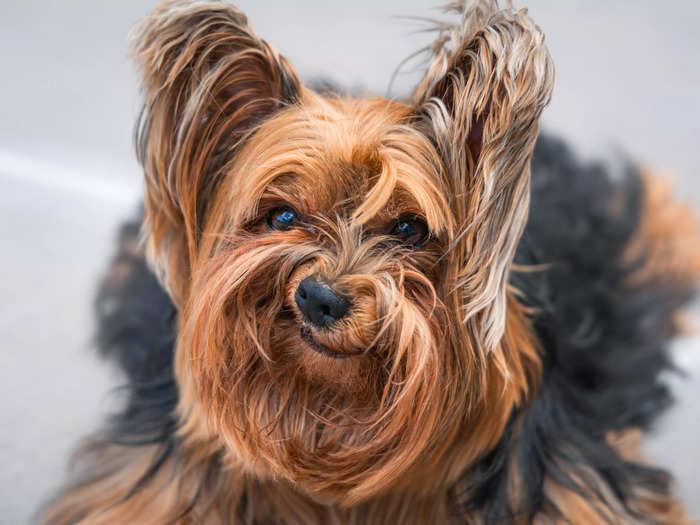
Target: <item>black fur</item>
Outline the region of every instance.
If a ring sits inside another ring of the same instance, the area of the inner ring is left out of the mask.
[[[532,201],[530,218],[515,261],[521,264],[548,264],[547,269],[536,272],[514,272],[512,280],[530,306],[537,308],[535,326],[544,348],[544,380],[537,397],[521,418],[516,414],[500,445],[466,474],[463,492],[455,495],[459,513],[484,508],[488,524],[506,523],[516,515],[533,515],[543,506],[556,515],[560,510],[544,497],[542,482],[547,476],[589,498],[597,497],[595,486],[581,467],[593,469],[623,504],[629,503],[633,487],[646,486],[659,495],[669,489],[670,477],[663,471],[620,460],[603,441],[605,432],[636,426],[647,428],[670,402],[670,394],[658,376],[671,366],[666,345],[674,332],[669,315],[689,299],[689,293],[667,276],[631,289],[622,284],[636,265],[621,266],[621,254],[640,220],[642,192],[640,176],[632,169],[615,181],[602,164],[580,164],[562,142],[545,136],[539,139],[533,161]],[[138,221],[122,227],[122,247],[115,264],[128,265],[129,273],[116,287],[107,279],[98,296],[99,343],[102,354],[117,361],[128,376],[128,397],[125,408],[114,420],[109,432],[110,440],[124,444],[163,443],[164,459],[176,448],[174,410],[178,396],[173,374],[173,354],[175,309],[140,255],[128,248],[138,233]],[[516,452],[524,493],[515,509],[506,496],[509,459]],[[613,214],[612,196],[623,197]]]
[[[173,352],[176,333],[175,324],[176,310],[169,297],[147,265],[138,246],[140,224],[139,220],[122,225],[119,235],[119,251],[112,264],[111,270],[103,281],[96,300],[96,309],[98,324],[97,343],[101,355],[115,360],[127,376],[127,397],[124,410],[114,417],[110,430],[111,439],[119,443],[139,445],[167,440],[175,430],[174,410],[178,399],[177,387],[173,373]]]

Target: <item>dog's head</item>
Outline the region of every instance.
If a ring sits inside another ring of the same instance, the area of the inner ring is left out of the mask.
[[[137,29],[134,47],[146,97],[137,141],[146,176],[146,219],[150,250],[181,315],[175,369],[181,392],[179,410],[185,439],[215,442],[236,467],[256,476],[282,478],[315,497],[350,504],[387,491],[409,488],[430,491],[453,482],[461,471],[496,442],[514,406],[522,402],[538,368],[526,320],[507,286],[512,258],[528,214],[529,165],[540,115],[550,96],[554,73],[541,33],[523,11],[499,10],[493,0],[453,4],[460,22],[441,31],[428,72],[409,102],[322,96],[303,87],[289,63],[252,32],[243,13],[221,2],[165,2]]]

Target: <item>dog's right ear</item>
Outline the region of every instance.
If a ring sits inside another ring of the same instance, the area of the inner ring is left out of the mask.
[[[150,250],[176,303],[181,299],[183,284],[188,279],[207,212],[207,208],[228,163],[248,133],[264,120],[286,105],[296,102],[300,87],[297,77],[290,65],[265,42],[257,37],[249,27],[245,15],[231,5],[217,1],[191,2],[176,0],[162,3],[135,28],[133,35],[133,55],[140,72],[145,101],[137,132],[137,151],[146,176],[146,222]]]

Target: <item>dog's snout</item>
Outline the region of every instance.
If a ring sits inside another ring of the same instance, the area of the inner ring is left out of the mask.
[[[307,320],[317,327],[321,328],[326,327],[346,316],[349,310],[349,301],[337,293],[330,287],[320,282],[313,276],[304,279],[299,285],[295,294],[295,300],[300,310]]]

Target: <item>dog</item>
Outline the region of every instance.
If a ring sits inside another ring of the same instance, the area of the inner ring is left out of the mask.
[[[672,201],[667,183],[628,162],[619,173],[601,163],[582,163],[561,140],[539,133],[539,117],[550,100],[555,72],[541,31],[523,10],[499,6],[496,0],[459,0],[447,6],[457,21],[439,26],[426,74],[408,100],[352,98],[303,86],[289,62],[252,31],[244,14],[222,1],[161,3],[136,29],[133,47],[145,97],[135,140],[145,176],[143,218],[122,227],[119,252],[102,284],[97,301],[100,352],[119,363],[129,380],[125,407],[77,453],[72,478],[43,512],[43,523],[52,524],[575,524],[680,524],[688,522],[667,473],[646,463],[638,448],[641,435],[670,402],[660,374],[671,367],[667,342],[682,329],[680,312],[693,293],[700,267],[697,222],[689,209]]]

